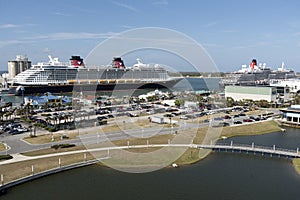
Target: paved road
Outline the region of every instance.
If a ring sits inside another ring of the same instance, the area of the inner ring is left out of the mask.
[[[167,128],[162,128],[158,126],[153,126],[149,128],[145,128],[132,130],[125,130],[121,132],[114,132],[103,134],[93,134],[81,135],[75,139],[67,140],[63,140],[58,142],[46,143],[48,144],[34,145],[30,144],[22,140],[28,133],[24,133],[19,135],[9,135],[5,136],[1,135],[0,137],[0,141],[7,144],[10,148],[6,151],[0,152],[0,156],[7,153],[10,154],[14,154],[29,151],[41,149],[50,147],[55,144],[70,143],[74,144],[78,146],[84,144],[90,144],[97,143],[109,140],[111,141],[132,138],[141,138],[145,137],[146,138],[154,135],[158,135],[174,133],[179,130],[197,128],[207,126],[210,124],[208,123],[191,123],[184,121],[179,121],[179,127]],[[246,117],[242,117],[234,120],[241,120]],[[232,123],[233,120],[224,120]],[[209,123],[211,124],[215,123],[213,120]],[[222,121],[217,121],[218,123]],[[87,129],[92,129],[91,127]]]
[[[148,128],[137,129],[131,130],[125,130],[121,132],[112,132],[104,134],[91,134],[81,135],[75,139],[58,141],[59,142],[53,142],[45,144],[38,145],[34,144],[30,144],[22,140],[29,133],[18,134],[20,135],[15,135],[1,136],[0,141],[7,144],[9,148],[7,151],[8,154],[15,154],[39,149],[48,148],[55,144],[70,143],[75,144],[79,146],[84,144],[86,145],[110,140],[111,141],[124,139],[135,138],[147,138],[154,135],[160,135],[174,133],[180,129],[189,129],[206,126],[209,124],[185,123],[181,123],[179,127],[167,128],[163,128],[155,126]],[[6,151],[1,151],[0,155],[6,154]]]

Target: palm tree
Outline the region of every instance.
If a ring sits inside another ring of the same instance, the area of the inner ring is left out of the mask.
[[[227,107],[231,107],[234,106],[234,99],[231,97],[227,97],[226,100]]]
[[[2,122],[3,120],[4,113],[1,108],[0,113],[0,118]]]
[[[59,110],[62,106],[62,103],[60,101],[57,105],[57,106]]]
[[[7,121],[10,114],[9,112],[5,112],[4,117],[6,118],[6,122]]]
[[[44,107],[46,110],[49,106],[48,102],[46,102],[43,107]]]

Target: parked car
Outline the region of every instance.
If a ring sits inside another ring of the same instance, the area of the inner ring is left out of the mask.
[[[181,119],[187,120],[189,118],[185,116],[180,116],[180,120]]]
[[[19,127],[21,128],[14,129],[16,130],[20,132],[21,133],[29,131],[28,130],[28,129],[24,127]]]
[[[221,117],[217,117],[215,118],[214,119],[214,120],[219,121],[223,120],[223,118]]]
[[[164,117],[174,117],[174,115],[172,114],[165,114]]]
[[[226,122],[223,122],[219,123],[219,125],[225,127],[225,126],[229,126],[230,124]]]
[[[226,116],[225,114],[224,119],[231,119],[231,116],[227,115]]]
[[[14,135],[22,133],[21,132],[17,130],[12,129],[12,130],[9,131],[9,134]]]
[[[215,125],[212,126],[214,127],[223,127],[231,125],[230,124],[226,122],[220,122],[219,124]]]
[[[234,124],[242,124],[242,122],[240,121],[234,121]]]
[[[114,118],[114,115],[110,114],[108,114],[107,117],[110,118]]]

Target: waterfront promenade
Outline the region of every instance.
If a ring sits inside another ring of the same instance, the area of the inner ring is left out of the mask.
[[[233,144],[232,142],[229,144],[156,144],[134,145],[119,146],[105,147],[83,150],[71,151],[42,155],[38,156],[26,156],[19,154],[14,154],[12,159],[0,162],[0,166],[1,165],[18,162],[23,161],[39,159],[52,157],[69,155],[76,154],[82,154],[103,151],[107,151],[107,157],[110,157],[109,151],[118,150],[134,149],[153,148],[164,148],[162,147],[183,148],[208,149],[216,151],[231,152],[249,153],[258,154],[265,155],[263,154],[270,155],[279,156],[293,158],[300,158],[299,149],[297,148],[296,150],[276,148],[275,144],[271,147],[263,146],[255,146],[254,142],[250,145],[244,144]]]
[[[115,151],[120,150],[154,148],[184,148],[203,149],[207,149],[219,152],[245,153],[255,155],[259,154],[263,156],[269,155],[270,157],[274,156],[285,158],[300,158],[299,149],[294,150],[288,149],[277,149],[275,146],[271,147],[255,146],[254,142],[250,145],[244,144],[235,144],[234,145],[232,141],[230,144],[167,144],[156,144],[136,145],[132,145],[120,146],[106,147],[84,150],[71,151],[58,153],[49,154],[37,156],[26,156],[19,154],[13,155],[13,159],[0,162],[0,166],[1,165],[25,161],[45,158],[56,157],[74,154],[84,154],[82,162],[77,163],[65,166],[60,166],[60,159],[59,159],[57,167],[52,169],[37,173],[34,172],[34,168],[32,165],[32,174],[28,176],[12,181],[8,182],[4,182],[2,173],[1,176],[1,180],[0,191],[3,191],[13,186],[45,176],[67,170],[97,163],[104,159],[111,159],[110,151]],[[90,160],[86,160],[86,153],[98,152],[99,151],[107,151],[107,156],[97,159]]]

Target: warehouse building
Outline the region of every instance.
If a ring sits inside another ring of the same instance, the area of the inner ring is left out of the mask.
[[[288,101],[290,98],[290,93],[288,88],[282,87],[259,86],[226,86],[225,89],[225,98],[230,97],[237,101],[243,100],[250,99],[254,101],[265,100],[269,102],[283,103],[284,102]]]

